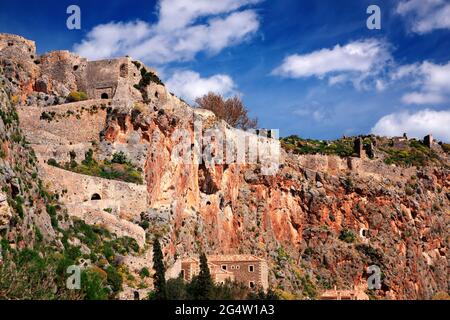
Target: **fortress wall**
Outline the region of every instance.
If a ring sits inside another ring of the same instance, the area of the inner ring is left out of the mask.
[[[69,215],[82,219],[86,223],[92,225],[99,225],[116,234],[120,237],[127,236],[135,239],[141,248],[145,245],[145,232],[143,228],[133,223],[118,217],[103,210],[105,208],[97,208],[87,203],[83,204],[67,205]]]
[[[100,207],[96,207],[96,201],[91,201],[92,195],[97,194],[101,197],[101,201],[108,201],[112,200],[114,202],[99,202],[100,206],[108,205],[108,208],[117,210],[117,216],[122,219],[132,220],[140,215],[140,213],[147,210],[147,190],[145,185],[139,185],[125,182],[78,174],[51,166],[43,164],[39,167],[46,184],[50,190],[61,195],[62,191],[67,190],[60,199],[67,205],[81,206],[83,205],[99,211]],[[102,206],[101,210],[106,209]]]
[[[47,93],[53,91],[58,93],[63,96],[67,95],[72,91],[80,91],[79,88],[84,86],[85,82],[85,71],[87,64],[87,60],[76,55],[66,50],[61,50],[57,51],[52,51],[41,56],[41,80],[47,84]]]
[[[113,97],[118,86],[119,78],[128,77],[129,65],[129,58],[119,58],[115,59],[112,59],[88,62],[86,70],[86,86],[85,90],[89,97],[97,99],[101,98],[102,94],[107,94],[109,99]]]
[[[346,159],[343,159],[337,156],[317,155],[298,155],[298,164],[303,167],[316,171],[325,172],[335,175],[339,174],[342,171],[348,170],[348,167]]]
[[[35,148],[42,153],[42,157],[46,160],[52,157],[56,159],[61,156],[65,159],[69,156],[66,154],[61,155],[57,150],[63,147],[71,149],[73,144],[75,149],[80,150],[80,155],[84,156],[80,149],[80,145],[89,145],[93,141],[98,142],[100,132],[104,129],[109,101],[105,100],[90,100],[49,107],[24,107],[18,108],[18,112],[20,120],[20,125],[26,134],[29,141],[34,145],[43,146]],[[40,119],[44,112],[52,117],[52,120]],[[49,152],[56,151],[53,156]]]
[[[0,33],[0,51],[2,51],[6,48],[9,48],[17,50],[20,49],[35,55],[36,53],[36,46],[34,41],[29,40],[17,35],[2,33]]]
[[[414,168],[406,168],[388,165],[381,160],[377,159],[372,160],[368,159],[362,159],[353,157],[341,158],[337,156],[321,155],[315,154],[317,155],[301,155],[297,156],[298,164],[304,168],[319,172],[324,172],[333,175],[338,175],[344,173],[346,171],[359,174],[360,176],[364,176],[379,180],[387,178],[396,181],[404,181],[411,177],[416,169]]]

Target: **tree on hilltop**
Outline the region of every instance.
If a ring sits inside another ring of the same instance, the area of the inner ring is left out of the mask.
[[[244,105],[241,99],[237,96],[230,98],[226,99],[221,95],[211,92],[201,97],[196,99],[196,103],[198,107],[212,111],[216,116],[216,117],[225,121],[230,125],[237,128],[245,130],[250,129],[256,128],[258,122],[256,118],[253,119],[249,117],[247,108]]]

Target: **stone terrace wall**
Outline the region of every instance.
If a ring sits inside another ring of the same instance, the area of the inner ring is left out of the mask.
[[[341,175],[347,172],[350,172],[380,180],[388,177],[389,179],[397,181],[404,181],[413,175],[416,170],[415,168],[405,168],[387,165],[382,161],[378,159],[371,160],[352,157],[346,158],[341,158],[337,156],[319,155],[300,155],[295,157],[298,165],[304,169],[327,173],[333,175]]]
[[[24,107],[18,108],[18,112],[20,119],[20,125],[37,154],[41,160],[47,160],[53,158],[60,162],[65,162],[69,161],[69,151],[75,151],[77,155],[77,159],[83,159],[86,151],[92,147],[92,142],[99,142],[100,138],[99,135],[105,126],[106,116],[109,100],[90,100],[49,107]],[[44,112],[53,119],[41,119]]]
[[[143,247],[145,243],[145,233],[144,229],[137,225],[107,212],[103,210],[109,205],[101,201],[92,201],[84,203],[67,205],[69,215],[82,219],[85,223],[93,225],[99,225],[104,227],[111,232],[116,233],[119,237],[126,236],[133,238],[136,240],[140,247]]]
[[[59,198],[67,205],[75,205],[74,212],[78,211],[77,207],[83,204],[98,209],[95,205],[95,201],[90,202],[93,195],[98,194],[102,200],[114,200],[113,203],[107,204],[108,208],[117,209],[119,218],[128,220],[130,221],[139,216],[141,212],[145,212],[147,208],[147,190],[145,185],[139,185],[125,182],[78,174],[51,166],[43,164],[40,169],[50,190],[61,195],[62,191],[67,191]]]

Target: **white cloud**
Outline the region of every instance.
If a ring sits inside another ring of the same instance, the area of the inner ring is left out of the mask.
[[[194,21],[200,17],[229,13],[249,4],[254,4],[259,2],[262,0],[222,0],[218,1],[204,0],[189,1],[183,0],[165,0],[159,2],[159,16],[158,29],[162,31],[171,31],[184,28],[186,26],[191,25]]]
[[[403,111],[386,115],[379,120],[372,129],[372,133],[379,135],[394,136],[399,136],[406,132],[410,136],[418,138],[421,138],[428,134],[432,133],[437,138],[444,141],[450,141],[450,110],[437,111],[429,109],[425,109],[415,112]]]
[[[406,104],[434,104],[441,103],[445,101],[445,98],[441,95],[433,93],[413,92],[411,93],[406,94],[402,97],[402,101]]]
[[[226,96],[233,94],[235,91],[235,84],[233,80],[230,76],[223,74],[219,74],[206,78],[202,78],[199,73],[188,70],[175,72],[170,79],[166,82],[166,86],[177,95],[185,99],[189,102],[194,102],[196,98],[208,93],[209,92],[214,92]]]
[[[450,29],[450,3],[446,0],[404,0],[399,3],[396,9],[396,12],[407,19],[412,32],[422,34],[430,32],[436,29]]]
[[[329,76],[328,80],[331,85],[351,80],[356,86],[360,86],[363,81],[370,77],[377,75],[387,64],[392,59],[387,46],[383,41],[373,39],[368,39],[349,43],[343,46],[337,45],[330,49],[326,48],[302,55],[295,54],[287,57],[279,67],[273,70],[272,74],[284,77],[297,78],[309,77],[314,76],[320,78]]]
[[[81,42],[74,46],[75,52],[90,59],[98,59],[119,56],[130,55],[147,63],[160,64],[176,61],[184,61],[193,59],[197,53],[204,51],[215,54],[227,47],[244,41],[258,30],[260,25],[259,18],[255,10],[245,8],[249,5],[259,2],[261,0],[224,0],[220,1],[198,0],[194,2],[186,0],[161,0],[159,3],[158,22],[153,25],[143,21],[125,22],[112,22],[94,27]]]
[[[407,104],[418,104],[441,103],[450,100],[450,60],[447,64],[441,65],[426,61],[420,64],[405,65],[399,68],[392,74],[391,78],[397,80],[406,79],[411,86],[420,89],[417,91],[411,92],[406,94],[402,97],[402,101]]]

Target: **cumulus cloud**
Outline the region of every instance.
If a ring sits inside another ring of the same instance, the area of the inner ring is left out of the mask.
[[[164,0],[159,2],[158,6],[159,8],[159,14],[158,29],[162,31],[171,31],[184,28],[184,27],[192,24],[197,18],[205,16],[209,16],[227,13],[234,11],[244,6],[258,3],[262,0],[223,0],[219,1],[203,0],[190,1],[182,0]]]
[[[413,33],[424,34],[432,31],[436,29],[450,29],[450,3],[446,0],[404,0],[399,3],[396,9],[396,12],[407,19],[410,28]]]
[[[406,79],[411,86],[419,89],[418,91],[414,91],[406,94],[402,97],[402,101],[407,104],[433,104],[442,103],[450,100],[450,60],[447,64],[441,65],[425,61],[424,63],[408,65],[400,67],[397,71],[392,74],[392,79],[397,80]]]
[[[450,140],[450,110],[446,110],[438,111],[430,109],[424,109],[416,112],[404,111],[387,115],[381,118],[372,129],[372,133],[379,135],[394,136],[399,136],[406,132],[410,136],[420,138],[431,133],[438,139],[449,142]]]
[[[230,76],[223,74],[219,74],[206,78],[202,78],[199,73],[188,70],[182,70],[174,73],[170,79],[166,83],[167,87],[176,94],[187,100],[189,102],[194,102],[196,98],[204,95],[209,92],[213,92],[228,96],[235,92],[235,84],[233,80]]]
[[[147,63],[162,64],[177,61],[184,61],[193,59],[201,51],[215,54],[227,47],[242,42],[255,33],[259,28],[260,22],[256,11],[246,7],[261,0],[224,0],[220,1],[198,0],[194,2],[183,0],[161,0],[158,5],[158,21],[154,25],[143,21],[119,22],[112,22],[94,27],[81,42],[74,46],[75,52],[90,59],[98,59],[116,56],[130,55]]]
[[[316,77],[321,78],[329,76],[328,81],[331,85],[352,80],[356,86],[359,85],[368,78],[379,74],[386,65],[391,59],[388,47],[385,42],[375,39],[368,39],[349,43],[343,46],[337,45],[331,49],[326,48],[302,55],[296,54],[286,57],[280,66],[273,70],[272,74],[284,77],[295,78]]]

